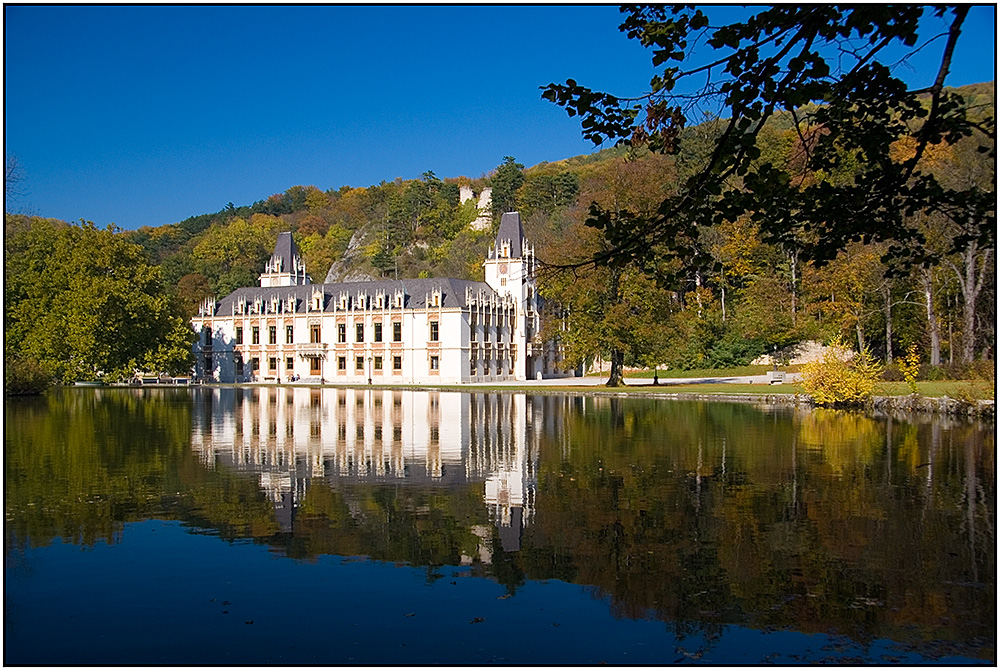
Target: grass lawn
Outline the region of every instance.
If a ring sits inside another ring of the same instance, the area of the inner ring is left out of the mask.
[[[623,393],[646,393],[712,395],[740,394],[751,395],[805,394],[800,384],[743,384],[719,382],[703,383],[677,383],[653,385],[651,376],[648,380],[641,377],[629,377],[626,387],[608,388],[594,376],[592,385],[552,386],[531,384],[519,385],[399,385],[366,387],[384,389],[407,389],[440,388],[444,390],[473,392],[574,393],[604,392]],[[993,399],[995,395],[993,384],[985,381],[952,381],[917,382],[918,393],[926,397],[938,397],[947,396],[960,399]],[[875,392],[876,396],[903,396],[911,394],[906,382],[880,382]],[[691,377],[720,376],[745,376],[754,372],[747,372],[747,367],[729,370],[691,371]]]
[[[925,381],[917,382],[918,393],[926,397],[938,397],[988,399],[993,399],[995,395],[993,384],[980,380],[967,381],[952,380],[948,381]],[[886,396],[898,396],[910,394],[909,386],[904,382],[881,382],[875,394]]]
[[[598,383],[591,386],[546,387],[542,386],[522,387],[526,391],[551,391],[555,392],[594,391],[609,391],[625,393],[651,393],[708,395],[727,394],[767,395],[790,394],[806,394],[799,384],[742,384],[718,382],[712,383],[681,383],[653,385],[630,377],[626,386],[612,389]],[[917,383],[919,394],[926,397],[948,397],[966,399],[994,399],[993,385],[980,381],[954,381],[929,381]],[[904,382],[880,382],[874,395],[883,396],[904,396],[910,394],[909,386]],[[493,387],[497,390],[511,390],[511,387]],[[718,374],[725,374],[726,371],[714,371]]]
[[[799,384],[735,384],[723,383],[658,385],[646,384],[638,384],[634,381],[627,388],[633,390],[673,393],[712,394],[752,394],[757,395],[805,393]],[[954,381],[926,381],[917,383],[918,393],[926,397],[937,397],[993,399],[994,395],[993,387],[985,382]],[[885,396],[905,396],[911,393],[909,386],[904,382],[880,382],[874,395]]]
[[[577,392],[588,393],[592,392],[631,393],[694,394],[738,394],[767,395],[804,393],[801,388],[794,384],[734,384],[721,382],[693,384],[662,384],[656,385],[630,380],[626,386],[612,388],[595,381],[594,385],[550,386],[539,385],[511,386],[477,386],[467,389],[477,391],[495,391],[572,393]],[[465,387],[452,386],[446,388],[465,391]]]

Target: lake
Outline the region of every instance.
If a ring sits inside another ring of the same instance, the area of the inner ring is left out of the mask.
[[[995,425],[967,418],[876,414],[734,403],[564,395],[496,394],[369,389],[371,388],[55,388],[42,397],[5,399],[5,664],[463,664],[519,664],[996,663],[996,498]]]

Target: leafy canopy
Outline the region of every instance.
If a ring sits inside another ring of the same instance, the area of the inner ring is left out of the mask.
[[[962,97],[943,88],[969,6],[935,7],[904,5],[785,5],[757,8],[747,20],[713,28],[703,10],[687,6],[626,6],[621,30],[651,50],[655,73],[645,94],[631,99],[591,90],[573,80],[544,87],[542,97],[581,117],[582,135],[598,144],[608,140],[635,147],[643,145],[656,152],[676,153],[687,115],[714,104],[722,123],[709,155],[675,195],[665,198],[654,213],[639,215],[592,205],[588,224],[604,231],[612,249],[597,253],[590,262],[604,264],[650,263],[656,255],[675,256],[690,266],[710,264],[711,258],[699,249],[699,227],[733,220],[746,213],[759,225],[765,241],[799,250],[802,259],[825,264],[851,241],[888,242],[887,254],[909,264],[931,264],[940,257],[927,249],[923,233],[912,221],[917,214],[940,213],[958,224],[963,233],[953,239],[951,252],[973,244],[995,246],[995,188],[947,187],[918,165],[929,147],[976,135],[982,152],[995,153],[995,124],[992,116],[978,122],[969,117]],[[932,87],[911,91],[885,63],[900,47],[910,55],[918,49],[940,49],[940,65]],[[790,118],[799,139],[799,159],[781,166],[762,158],[762,131],[781,116]],[[711,47],[714,61],[683,69],[697,44]],[[944,34],[927,36],[921,19],[927,14],[947,26]],[[892,148],[908,141],[914,150],[901,159]],[[691,92],[677,85],[695,78],[706,83]]]
[[[32,361],[64,381],[93,379],[101,375],[124,379],[138,369],[178,373],[190,370],[192,331],[175,312],[160,280],[159,268],[149,264],[140,246],[128,242],[113,225],[103,230],[88,221],[75,226],[52,220],[8,216],[5,239],[5,361]]]

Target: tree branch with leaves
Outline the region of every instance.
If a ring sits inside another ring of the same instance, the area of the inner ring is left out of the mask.
[[[760,8],[745,20],[711,28],[707,13],[694,7],[626,6],[621,30],[652,50],[652,63],[657,70],[645,95],[623,98],[589,89],[573,80],[543,87],[542,97],[581,117],[582,135],[598,144],[609,141],[671,154],[678,151],[678,138],[690,113],[711,106],[725,124],[709,157],[675,195],[665,198],[655,212],[645,216],[593,206],[587,224],[604,232],[610,247],[584,262],[598,265],[649,264],[655,249],[662,249],[689,267],[713,263],[698,245],[698,228],[749,215],[760,227],[764,241],[796,250],[801,260],[825,264],[851,242],[883,242],[898,266],[935,263],[941,259],[926,248],[921,230],[910,222],[918,212],[943,212],[967,232],[953,238],[952,254],[971,244],[995,247],[995,189],[949,188],[918,165],[926,147],[977,135],[983,151],[995,155],[995,119],[969,120],[962,98],[944,88],[968,6],[784,5]],[[928,48],[935,38],[921,40],[924,16],[946,22],[947,34],[933,86],[911,91],[884,61],[891,45],[911,52]],[[806,152],[801,168],[810,173],[850,173],[851,178],[834,183],[826,178],[797,183],[789,166],[761,160],[761,131],[780,114],[790,114]],[[701,43],[717,54],[709,63],[681,69]],[[915,141],[916,151],[904,160],[893,160],[892,145],[907,138]],[[704,74],[705,84],[687,91],[681,84]]]

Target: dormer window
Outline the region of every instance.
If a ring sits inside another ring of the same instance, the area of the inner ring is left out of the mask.
[[[385,306],[385,296],[383,292],[378,292],[375,297],[375,304],[378,309],[383,309]]]
[[[394,306],[397,308],[403,308],[404,293],[400,290],[396,290],[394,297]]]

